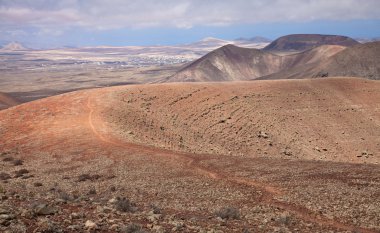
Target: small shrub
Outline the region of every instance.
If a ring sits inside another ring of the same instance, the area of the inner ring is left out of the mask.
[[[32,185],[34,185],[34,187],[40,187],[44,185],[40,182],[36,182]]]
[[[238,219],[240,218],[240,214],[238,209],[230,207],[223,207],[215,213],[217,217],[219,217],[223,219]]]
[[[19,166],[23,165],[23,161],[19,159],[15,159],[17,160],[13,160],[12,163],[14,166]]]
[[[0,174],[0,180],[7,180],[11,178],[11,177],[8,173],[2,172]]]
[[[116,191],[116,187],[115,186],[111,186],[110,189],[111,192],[115,192]]]
[[[291,221],[291,220],[290,216],[285,214],[286,215],[281,215],[277,220],[280,224],[287,225],[289,225]]]
[[[101,178],[101,176],[97,174],[96,174],[92,176],[91,175],[91,179],[92,181],[97,180]]]
[[[96,187],[91,187],[89,191],[88,192],[89,195],[96,195],[97,193],[96,189],[94,188]]]
[[[83,174],[79,176],[78,175],[78,180],[76,181],[80,182],[83,182],[91,179],[91,176],[88,174]]]
[[[27,176],[22,176],[21,179],[28,179],[34,177],[34,175],[25,175]]]
[[[162,210],[158,207],[155,205],[151,205],[151,207],[154,215],[155,214],[162,214]]]
[[[106,178],[110,180],[111,179],[113,179],[117,177],[114,175],[110,175]]]
[[[102,176],[96,174],[92,176],[89,174],[83,174],[79,176],[78,175],[78,180],[76,181],[81,182],[83,182],[88,180],[92,181],[97,180]]]
[[[135,212],[136,208],[135,204],[130,202],[127,198],[123,197],[125,198],[118,198],[117,203],[116,201],[115,206],[116,210],[123,212]]]
[[[133,223],[129,225],[128,226],[121,229],[121,232],[126,233],[145,233],[145,232],[140,225]]]
[[[61,190],[60,190],[59,189],[58,194],[59,198],[65,201],[70,201],[74,199],[66,192]]]
[[[21,169],[17,171],[15,171],[15,178],[17,178],[23,176],[24,174],[28,174],[30,172],[26,169]]]
[[[5,193],[5,188],[4,187],[0,185],[0,193]]]
[[[10,162],[14,160],[14,158],[12,157],[5,157],[5,159],[4,157],[2,161],[6,162]]]

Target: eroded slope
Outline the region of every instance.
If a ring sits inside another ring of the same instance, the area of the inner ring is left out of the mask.
[[[54,231],[76,232],[95,230],[85,225],[88,220],[92,221],[99,232],[117,231],[133,223],[151,232],[169,231],[202,232],[241,232],[246,229],[252,232],[330,232],[376,232],[380,231],[379,197],[380,172],[378,163],[379,87],[376,81],[346,79],[263,81],[251,83],[138,85],[81,91],[48,98],[17,106],[0,112],[0,127],[1,209],[9,216],[0,222],[0,231],[14,230],[23,231]],[[240,213],[239,219],[221,219],[214,213],[223,207],[231,207]],[[47,217],[35,215],[36,203],[45,203],[57,210]],[[116,197],[124,197],[131,201],[134,212],[122,211],[115,204]],[[173,150],[206,152],[211,154],[198,154],[179,152]],[[323,145],[307,153],[316,142]],[[362,146],[368,148],[368,153],[360,154]],[[321,162],[302,158],[322,158]],[[328,156],[339,149],[337,157]],[[284,151],[283,145],[292,145]],[[307,138],[317,139],[307,143]],[[337,163],[330,160],[349,161]],[[153,214],[158,208],[160,215]]]
[[[361,79],[334,78],[323,80],[268,81],[226,83],[153,85],[149,86],[136,86],[114,93],[116,101],[110,105],[121,107],[109,109],[109,118],[115,130],[120,132],[126,139],[138,143],[147,144],[170,149],[198,153],[242,155],[252,157],[275,157],[354,162],[380,162],[375,152],[380,151],[380,83]]]

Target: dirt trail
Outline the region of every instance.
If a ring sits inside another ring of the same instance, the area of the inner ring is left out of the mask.
[[[200,162],[207,160],[207,155],[198,155],[162,149],[150,146],[139,145],[134,143],[123,141],[107,133],[103,133],[107,131],[101,119],[94,117],[95,109],[93,101],[95,97],[90,95],[87,101],[87,107],[89,111],[88,118],[88,124],[91,130],[99,141],[103,142],[107,146],[114,146],[124,148],[129,150],[141,152],[157,156],[163,156],[183,163],[193,170],[202,175],[215,180],[223,180],[236,185],[245,185],[260,190],[262,193],[261,201],[270,205],[287,211],[308,222],[316,223],[323,226],[332,227],[336,229],[348,231],[356,231],[364,233],[375,233],[378,231],[358,227],[332,219],[330,219],[322,215],[312,211],[303,206],[299,206],[294,204],[277,200],[275,197],[279,196],[283,193],[279,188],[247,178],[239,177],[234,177],[230,174],[212,167],[206,167]],[[97,126],[104,126],[101,130]]]

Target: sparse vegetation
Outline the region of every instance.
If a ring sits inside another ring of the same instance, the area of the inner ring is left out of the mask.
[[[58,190],[58,194],[59,198],[65,201],[69,201],[73,200],[73,199],[70,194],[69,194],[66,192],[62,190]]]
[[[17,160],[13,160],[12,163],[14,166],[19,166],[23,165],[23,161],[19,159],[15,159]]]
[[[2,161],[6,162],[10,162],[14,160],[14,158],[12,157],[5,157],[5,159],[4,157]]]
[[[287,214],[283,214],[285,215],[281,215],[277,220],[280,224],[285,225],[286,225],[286,226],[290,224],[291,220],[290,216]]]
[[[118,198],[117,203],[116,201],[115,206],[116,210],[123,212],[134,212],[136,211],[136,207],[134,203],[130,202],[128,198],[122,197],[124,198]]]
[[[0,180],[7,180],[11,178],[11,177],[8,173],[2,172],[0,174]]]
[[[17,178],[29,173],[30,172],[26,169],[21,169],[16,171],[15,172],[15,178]]]
[[[87,174],[83,174],[79,176],[78,175],[78,180],[76,181],[80,182],[83,182],[89,180],[91,180],[91,175]]]
[[[32,185],[34,185],[34,187],[40,187],[44,185],[40,182],[36,182]]]
[[[240,218],[240,214],[238,209],[231,207],[224,207],[215,212],[216,216],[221,218],[222,219],[238,219]]]
[[[101,177],[101,176],[97,174],[93,175],[88,174],[86,173],[87,174],[83,174],[79,176],[78,175],[78,180],[76,181],[80,182],[84,182],[88,180],[92,181],[97,180]]]
[[[129,225],[128,226],[121,229],[121,232],[126,233],[146,233],[142,228],[140,225],[133,223]]]
[[[89,195],[96,195],[97,193],[96,188],[95,187],[91,187],[89,191],[88,192]]]
[[[154,215],[155,214],[161,214],[162,212],[162,210],[158,207],[155,205],[151,205],[151,207]]]

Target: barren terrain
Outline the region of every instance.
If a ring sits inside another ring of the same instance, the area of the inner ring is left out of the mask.
[[[194,60],[217,48],[230,43],[252,48],[263,48],[268,42],[257,42],[244,40],[238,41],[228,41],[211,38],[206,38],[197,42],[184,45],[162,46],[132,46],[116,47],[108,46],[35,50],[27,49],[16,43],[11,43],[0,50],[0,92],[16,98],[20,102],[26,102],[76,90],[100,87],[134,84],[153,83],[172,75],[186,63]],[[3,105],[0,108],[4,108],[9,105]]]
[[[340,52],[347,48],[343,46],[333,45],[323,45],[313,49],[298,53],[283,55],[277,55],[262,50],[238,47],[233,45],[226,45],[206,55],[201,58],[183,66],[173,75],[162,80],[162,82],[176,82],[233,81],[251,80],[261,78],[282,79],[291,78],[294,72],[299,79],[316,76],[320,69],[320,63],[333,57]],[[313,67],[313,73],[308,70]]]
[[[375,80],[380,79],[380,59],[379,55],[380,47],[380,42],[371,42],[364,44],[358,44],[348,47],[337,45],[323,45],[301,52],[289,54],[275,54],[269,51],[238,47],[234,45],[227,45],[211,52],[201,58],[181,67],[175,74],[162,80],[162,82],[179,82],[228,81],[264,79],[298,79],[342,76],[347,77],[361,77]]]
[[[19,105],[0,112],[1,185],[0,226],[2,231],[78,232],[86,230],[104,232],[117,231],[132,232],[132,228],[141,228],[148,232],[300,232],[379,232],[380,138],[380,84],[376,81],[353,78],[330,78],[326,79],[216,83],[132,85],[73,92]]]

